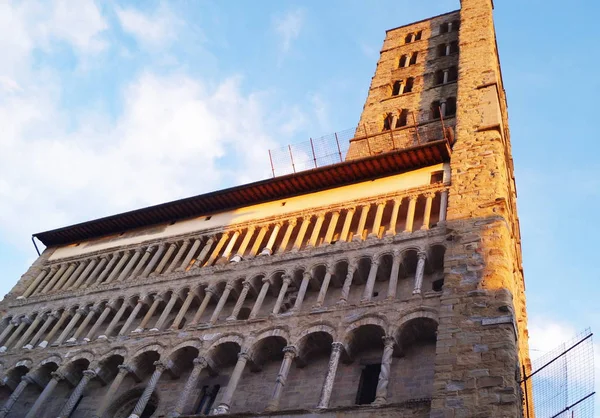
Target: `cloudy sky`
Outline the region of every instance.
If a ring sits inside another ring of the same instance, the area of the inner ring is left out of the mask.
[[[349,128],[357,123],[386,29],[456,9],[459,0],[395,1],[227,1],[125,2],[61,1],[48,2],[0,0],[0,263],[1,269],[0,294],[5,294],[36,257],[30,238],[32,233],[267,177],[270,171],[267,149]],[[597,103],[600,96],[599,60],[596,31],[599,8],[593,0],[572,0],[568,8],[559,0],[505,0],[496,2],[496,26],[509,107],[524,255],[532,354],[541,355],[587,326],[600,331],[597,251],[600,223],[595,218],[600,206],[600,126]]]

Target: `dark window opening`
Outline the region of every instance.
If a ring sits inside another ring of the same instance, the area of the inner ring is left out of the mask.
[[[410,33],[406,35],[405,39],[405,43],[411,43],[413,40],[413,35],[414,34]]]
[[[373,291],[372,297],[376,297],[380,294],[376,291],[374,293]]]
[[[395,128],[399,128],[402,127],[407,126],[408,110],[406,109],[402,109],[400,113],[396,122]]]
[[[387,114],[385,118],[384,117],[383,131],[387,131],[391,129],[392,121],[392,114],[390,113],[391,114]]]
[[[449,32],[449,24],[447,23],[442,23],[444,24],[440,25],[440,34],[446,33]]]
[[[381,368],[381,364],[372,364],[370,365],[366,365],[362,371],[355,403],[359,405],[370,404],[375,400],[378,381]]]
[[[452,22],[452,31],[454,32],[459,30],[460,26],[460,21],[457,20]]]
[[[445,115],[443,115],[447,117],[450,116],[454,116],[456,113],[456,99],[454,98],[448,98],[446,101]]]
[[[453,82],[457,80],[458,76],[458,71],[457,67],[451,67],[447,70],[448,72],[448,78],[447,82]]]
[[[406,67],[406,64],[408,59],[407,55],[402,55],[399,61],[399,68]]]
[[[414,82],[414,78],[411,77],[406,80],[406,85],[405,85],[403,93],[408,93],[412,92]]]
[[[237,317],[238,320],[244,320],[249,318],[251,311],[251,309],[247,307],[244,307],[240,309],[240,310]]]
[[[421,40],[422,36],[422,31],[418,31],[415,36],[415,38],[414,36],[415,41]]]
[[[441,44],[437,46],[437,56],[439,57],[446,56],[446,44]]]
[[[210,415],[213,404],[220,389],[220,385],[216,385],[212,386],[204,385],[200,393],[200,399],[197,410],[196,409],[196,414],[206,415]]]
[[[450,43],[450,54],[458,53],[459,51],[458,41],[454,41]]]
[[[439,119],[441,114],[440,111],[441,104],[440,101],[434,101],[431,106],[432,114],[432,119]]]
[[[443,290],[444,279],[438,279],[440,280],[435,280],[432,284],[432,290],[438,292]]]
[[[402,83],[401,81],[397,81],[393,83],[392,96],[396,96],[400,94]]]
[[[411,57],[409,64],[410,65],[415,65],[417,62],[418,52],[414,52]]]
[[[443,171],[437,171],[432,173],[431,172],[430,183],[431,184],[438,184],[443,182]]]
[[[439,85],[444,83],[444,71],[442,70],[437,70],[434,77],[435,79],[435,85]]]

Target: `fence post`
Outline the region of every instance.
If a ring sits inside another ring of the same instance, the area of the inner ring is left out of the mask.
[[[312,138],[310,138],[311,149],[312,151],[313,157],[315,168],[317,168],[317,162],[314,147]]]
[[[337,132],[336,132],[334,133],[338,150],[338,153],[340,158],[340,162],[343,162],[342,155],[339,143]]]
[[[296,173],[295,168],[294,159],[293,161],[293,156],[291,148],[291,145],[288,145],[289,152],[292,165],[293,171],[295,173]]]
[[[271,151],[269,148],[268,153],[269,151],[269,157],[272,171],[273,177],[275,177],[275,173],[274,168],[272,157]]]

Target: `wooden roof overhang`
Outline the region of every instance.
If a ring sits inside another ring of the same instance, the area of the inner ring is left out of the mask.
[[[144,208],[39,233],[32,235],[47,246],[63,245],[125,231],[218,212],[333,188],[392,175],[448,161],[451,154],[451,147],[447,140],[443,139],[411,147],[358,159],[325,166],[292,174],[272,178]]]

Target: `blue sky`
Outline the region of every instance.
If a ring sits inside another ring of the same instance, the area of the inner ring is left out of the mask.
[[[0,264],[2,271],[0,294],[5,294],[36,257],[30,239],[32,233],[266,177],[269,173],[267,149],[349,128],[357,123],[386,29],[459,8],[458,0],[406,1],[187,1],[169,2],[36,2],[0,2],[0,149]],[[496,1],[495,19],[504,80],[507,91],[523,245],[532,354],[546,352],[585,326],[600,330],[597,251],[600,226],[594,215],[600,206],[598,99],[600,95],[599,63],[596,29],[600,6],[590,0],[572,0],[567,6],[559,0]]]

